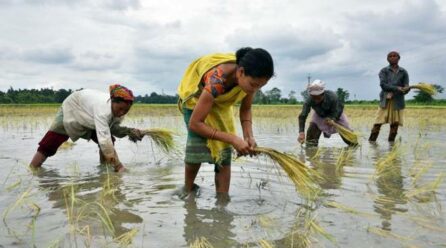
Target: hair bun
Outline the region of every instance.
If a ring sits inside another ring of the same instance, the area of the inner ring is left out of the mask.
[[[236,64],[239,64],[240,61],[248,52],[253,50],[253,48],[249,47],[243,47],[245,48],[240,48],[240,49],[236,51]]]

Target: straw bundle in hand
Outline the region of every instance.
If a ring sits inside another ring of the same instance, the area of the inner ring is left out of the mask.
[[[173,136],[174,132],[170,130],[161,128],[150,128],[152,129],[148,129],[142,130],[142,134],[145,136],[149,136],[155,143],[155,144],[165,152],[168,153],[174,149],[175,145],[173,140]]]
[[[358,136],[352,131],[333,121],[332,124],[336,129],[339,134],[353,145],[357,145],[358,143]]]
[[[295,157],[291,155],[282,153],[273,149],[264,147],[257,147],[253,150],[260,154],[265,155],[275,162],[286,172],[288,176],[296,186],[296,190],[306,197],[310,197],[315,196],[315,193],[321,191],[316,181],[316,180],[320,178],[316,171],[308,167],[302,162]]]
[[[430,95],[434,95],[437,94],[437,90],[433,84],[423,83],[417,83],[419,84],[409,86],[409,88],[413,89],[417,89],[426,93]]]

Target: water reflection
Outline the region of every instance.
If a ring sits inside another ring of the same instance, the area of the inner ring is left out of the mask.
[[[397,152],[395,159],[389,161],[386,165],[387,168],[378,172],[375,177],[375,181],[379,195],[374,199],[374,211],[379,214],[382,221],[381,224],[381,229],[391,231],[391,226],[392,216],[397,212],[407,212],[407,209],[397,205],[403,205],[407,204],[407,200],[405,196],[404,182],[404,178],[402,175],[402,164],[400,155],[397,151],[393,151],[392,148],[399,149],[390,145],[388,150],[380,150],[378,146],[371,146],[372,151],[375,155],[375,158],[383,158],[393,152]]]
[[[209,206],[199,207],[198,208],[197,201],[201,199],[195,194],[191,194],[185,199],[184,210],[185,208],[184,225],[184,231],[183,235],[188,245],[191,245],[197,238],[204,237],[215,247],[233,247],[237,245],[236,236],[232,231],[235,227],[233,223],[235,217],[224,208],[229,204],[230,200],[228,195],[221,195],[217,194],[215,203],[215,207],[209,208]]]
[[[126,200],[125,196],[121,191],[122,179],[120,174],[110,173],[102,167],[98,174],[91,175],[91,174],[72,176],[60,176],[57,170],[53,169],[42,169],[36,173],[39,189],[45,192],[49,202],[53,202],[53,208],[60,208],[66,213],[68,222],[70,222],[70,212],[80,214],[84,210],[86,216],[90,217],[92,209],[85,207],[89,204],[100,203],[107,212],[113,226],[114,232],[112,236],[116,237],[131,230],[125,226],[129,224],[135,224],[142,223],[143,219],[139,216],[123,208],[122,204],[127,208],[132,207],[132,203]],[[80,226],[89,226],[90,235],[104,235],[104,227],[98,215],[93,218],[81,218]],[[68,192],[75,192],[75,209],[70,209],[68,203],[70,202]]]
[[[303,161],[309,161],[310,165],[320,173],[321,178],[318,183],[322,189],[339,189],[342,184],[342,179],[344,175],[344,170],[342,169],[346,166],[353,166],[357,163],[356,158],[354,154],[357,148],[358,147],[348,147],[339,149],[339,148],[308,147],[303,149],[300,155],[300,159]]]

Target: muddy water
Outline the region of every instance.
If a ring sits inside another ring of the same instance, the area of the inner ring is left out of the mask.
[[[136,145],[125,139],[116,141],[118,153],[129,170],[121,175],[110,173],[98,163],[98,148],[93,142],[79,141],[74,145],[63,148],[46,162],[42,171],[32,173],[26,166],[35,151],[37,143],[44,134],[53,117],[50,113],[42,116],[17,116],[7,119],[2,117],[0,128],[0,207],[4,221],[0,225],[0,247],[82,247],[119,246],[118,236],[137,230],[131,237],[132,247],[188,247],[196,238],[204,237],[215,247],[260,247],[259,240],[266,240],[277,247],[298,247],[299,239],[305,236],[305,215],[311,216],[333,239],[328,239],[317,233],[308,236],[314,247],[403,247],[413,245],[420,247],[445,247],[446,226],[444,206],[446,202],[446,185],[443,181],[432,194],[432,186],[424,193],[413,196],[415,191],[432,182],[442,173],[446,173],[446,141],[445,128],[413,125],[401,128],[401,143],[390,170],[380,174],[376,173],[376,162],[387,156],[393,147],[385,139],[389,128],[384,127],[376,145],[365,142],[370,122],[352,120],[353,126],[363,136],[360,147],[347,149],[338,135],[321,141],[319,150],[295,144],[297,126],[294,118],[284,120],[257,118],[254,127],[258,144],[294,154],[321,173],[319,184],[324,191],[314,203],[301,198],[283,172],[265,158],[241,158],[233,162],[230,199],[216,197],[213,181],[213,166],[204,164],[195,182],[201,187],[197,193],[184,198],[181,192],[184,168],[181,154],[167,157],[158,151],[147,138]],[[183,147],[185,140],[184,125],[180,116],[148,117],[136,114],[127,120],[127,125],[139,127],[166,127],[179,131],[178,144]],[[111,228],[102,221],[107,215],[111,221]],[[417,173],[421,167],[425,168],[424,173]],[[332,207],[333,202],[344,207]],[[340,161],[340,157],[347,157],[346,161]]]

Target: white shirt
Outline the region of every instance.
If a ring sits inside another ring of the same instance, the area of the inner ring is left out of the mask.
[[[62,104],[63,114],[63,124],[67,133],[74,142],[92,130],[96,130],[99,146],[104,155],[114,155],[114,150],[113,143],[111,137],[110,127],[115,124],[119,124],[123,118],[113,117],[111,106],[110,94],[99,91],[90,89],[84,89],[73,93],[66,98]]]

